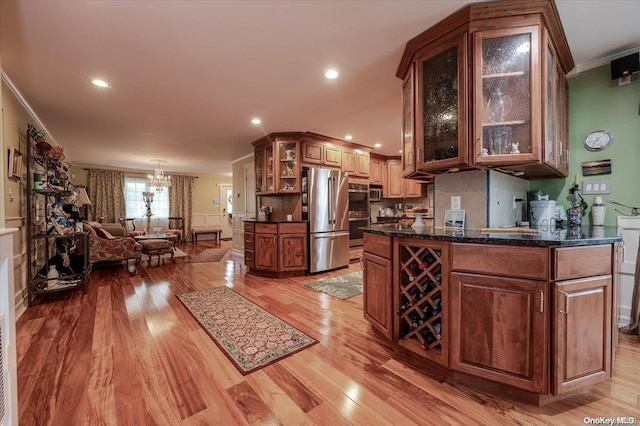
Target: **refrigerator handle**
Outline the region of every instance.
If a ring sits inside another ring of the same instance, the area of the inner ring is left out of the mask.
[[[328,220],[328,224],[331,225],[332,221],[331,217],[333,196],[332,191],[332,178],[328,176],[328,201],[327,205],[328,209],[328,214],[327,216]]]
[[[336,182],[336,178],[334,177],[332,177],[332,193],[333,191],[332,197],[334,202],[338,200],[336,200],[337,193]],[[336,209],[334,205],[334,207],[332,210],[333,214],[332,215],[333,219],[332,220],[332,224],[335,224],[336,222]]]

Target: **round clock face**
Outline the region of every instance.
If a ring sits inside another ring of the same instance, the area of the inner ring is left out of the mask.
[[[603,130],[597,130],[592,132],[585,138],[584,143],[585,148],[591,151],[599,151],[604,149],[608,147],[613,141],[613,135],[609,131]]]

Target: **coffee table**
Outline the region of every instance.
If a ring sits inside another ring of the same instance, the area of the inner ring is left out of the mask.
[[[163,233],[161,234],[151,234],[135,236],[133,237],[136,241],[156,239],[167,240],[169,240],[173,242],[173,246],[174,250],[176,247],[176,243],[178,239],[178,235],[176,234],[169,234]]]

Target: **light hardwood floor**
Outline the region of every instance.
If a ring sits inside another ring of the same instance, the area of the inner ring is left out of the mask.
[[[584,418],[631,416],[640,422],[640,345],[635,337],[620,335],[614,378],[566,400],[539,407],[494,396],[456,384],[442,371],[403,353],[396,353],[374,333],[362,314],[362,296],[343,301],[303,287],[318,276],[276,280],[249,276],[241,262],[228,255],[219,263],[187,263],[182,257],[174,263],[143,268],[140,275],[130,277],[123,266],[95,269],[87,296],[80,289],[55,299],[40,298],[17,322],[17,336],[20,425],[157,425],[316,424],[320,425],[499,424],[584,424]],[[319,344],[246,376],[240,374],[176,298],[176,294],[225,285],[318,340]],[[218,243],[201,242],[194,246],[187,243],[183,249],[193,254]],[[360,263],[352,263],[348,270],[357,270]],[[343,269],[331,275],[346,273]]]

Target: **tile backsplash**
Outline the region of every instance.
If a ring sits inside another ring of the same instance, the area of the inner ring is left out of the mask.
[[[469,229],[473,228],[509,226],[515,225],[516,221],[525,220],[524,216],[526,212],[526,201],[529,184],[526,180],[498,172],[485,170],[475,170],[456,173],[449,173],[435,176],[435,199],[434,222],[435,226],[444,226],[444,211],[451,209],[451,197],[460,195],[461,203],[461,209],[465,211],[465,228]],[[516,208],[514,210],[514,198],[523,200],[515,203]]]

